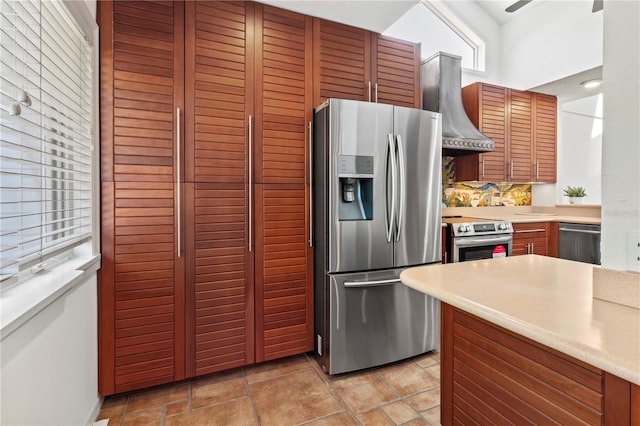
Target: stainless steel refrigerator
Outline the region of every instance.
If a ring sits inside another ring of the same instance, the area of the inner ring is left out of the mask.
[[[439,301],[402,285],[398,276],[405,267],[441,262],[441,118],[439,113],[375,103],[331,99],[315,109],[313,148],[313,220],[316,352],[324,370],[330,374],[337,374],[389,363],[439,348]]]

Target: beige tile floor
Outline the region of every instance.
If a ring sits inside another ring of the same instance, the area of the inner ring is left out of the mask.
[[[389,365],[359,372],[330,377],[323,373],[312,355],[302,355],[172,384],[105,398],[98,420],[109,418],[108,425],[162,425],[166,426],[191,425],[312,425],[316,426],[361,425],[439,425],[440,407],[440,353],[434,352]]]

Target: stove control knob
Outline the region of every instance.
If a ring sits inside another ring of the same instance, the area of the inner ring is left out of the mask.
[[[498,225],[498,229],[501,230],[505,230],[507,227],[505,223],[501,223]]]
[[[469,227],[465,225],[461,225],[458,227],[458,231],[462,233],[469,231]]]

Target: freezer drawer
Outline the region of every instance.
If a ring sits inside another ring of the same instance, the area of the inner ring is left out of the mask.
[[[353,274],[340,274],[326,275],[325,284],[329,303],[325,306],[324,325],[316,330],[318,334],[319,353],[323,367],[329,374],[337,374],[376,366],[403,359],[439,348],[439,301],[403,285],[399,280],[399,275],[402,269]]]

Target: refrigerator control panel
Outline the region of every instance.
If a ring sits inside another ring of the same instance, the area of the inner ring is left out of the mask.
[[[338,158],[338,171],[339,177],[366,178],[373,178],[374,169],[373,171],[374,156],[339,155]]]

